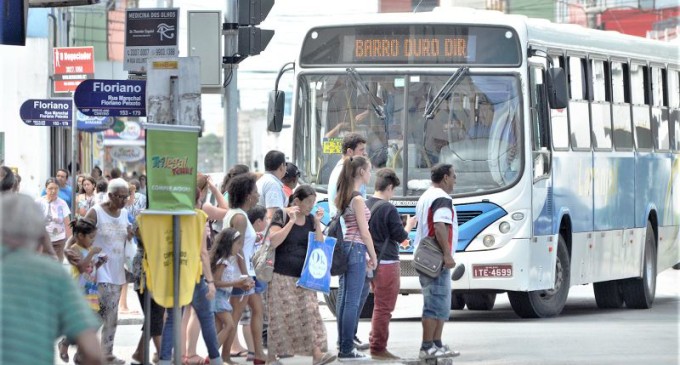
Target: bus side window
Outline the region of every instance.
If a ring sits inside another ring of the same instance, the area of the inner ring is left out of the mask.
[[[631,122],[630,117],[630,92],[629,69],[627,63],[612,61],[611,66],[612,89],[613,101],[614,104],[612,108],[613,136],[614,145],[617,150],[630,150],[634,147],[633,143]]]
[[[680,73],[678,70],[670,69],[668,71],[668,89],[669,121],[672,130],[671,137],[672,139],[671,146],[674,151],[680,151]]]
[[[610,103],[611,99],[611,91],[609,85],[610,76],[609,63],[606,61],[598,59],[590,59],[592,79],[592,89],[591,116],[592,127],[593,147],[598,150],[610,150],[612,146],[612,136],[611,113]]]
[[[633,122],[635,126],[635,134],[638,149],[649,150],[653,149],[653,143],[652,132],[649,113],[651,104],[650,91],[650,83],[649,70],[647,66],[641,63],[631,62],[630,73],[632,100]]]
[[[651,121],[652,127],[652,131],[654,135],[655,149],[661,151],[668,151],[670,147],[669,117],[667,87],[667,73],[665,69],[658,67],[651,67],[651,89],[652,117]]]

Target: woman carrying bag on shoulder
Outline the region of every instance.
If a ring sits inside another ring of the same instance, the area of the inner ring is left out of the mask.
[[[376,269],[376,255],[371,235],[368,228],[370,213],[360,192],[362,185],[368,184],[371,178],[371,164],[365,157],[351,157],[344,162],[338,184],[337,195],[334,202],[338,211],[343,212],[346,226],[344,236],[343,249],[348,259],[347,271],[340,276],[339,285],[338,301],[336,305],[339,344],[340,352],[337,357],[341,360],[361,360],[366,359],[366,355],[357,351],[354,345],[354,338],[358,322],[363,290],[368,284],[366,271]]]
[[[319,310],[316,292],[295,285],[301,275],[305,261],[308,243],[309,232],[315,232],[318,241],[324,241],[320,220],[323,215],[323,210],[311,211],[315,204],[317,194],[310,185],[300,185],[290,197],[288,215],[285,220],[281,209],[273,217],[270,229],[270,246],[276,249],[273,278],[269,286],[268,305],[270,309],[269,318],[268,364],[281,364],[276,358],[276,354],[312,355],[312,365],[323,365],[334,361],[336,357],[331,354],[322,352],[327,350],[327,334]]]

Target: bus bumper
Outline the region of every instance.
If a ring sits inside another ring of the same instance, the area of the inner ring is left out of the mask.
[[[501,248],[483,251],[463,252],[457,252],[454,257],[457,265],[465,264],[465,273],[460,279],[452,282],[452,290],[459,290],[531,291],[536,290],[549,289],[554,286],[554,278],[556,245],[547,238],[533,241],[529,239],[513,239]]]

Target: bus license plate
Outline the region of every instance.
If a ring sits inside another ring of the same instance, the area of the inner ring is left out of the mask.
[[[499,277],[504,278],[513,276],[513,270],[512,265],[508,264],[501,265],[473,265],[473,278]]]

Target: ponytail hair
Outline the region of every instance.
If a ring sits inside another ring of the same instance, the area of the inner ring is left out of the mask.
[[[334,202],[339,212],[343,212],[350,204],[353,197],[354,187],[354,179],[358,176],[360,169],[369,167],[368,160],[364,157],[358,156],[356,157],[350,157],[344,161],[343,166],[337,185],[337,194]]]
[[[296,198],[301,201],[311,196],[316,196],[316,191],[310,185],[304,184],[306,185],[301,185],[297,187],[293,193],[289,198],[289,201],[288,206],[292,206],[293,202]]]

